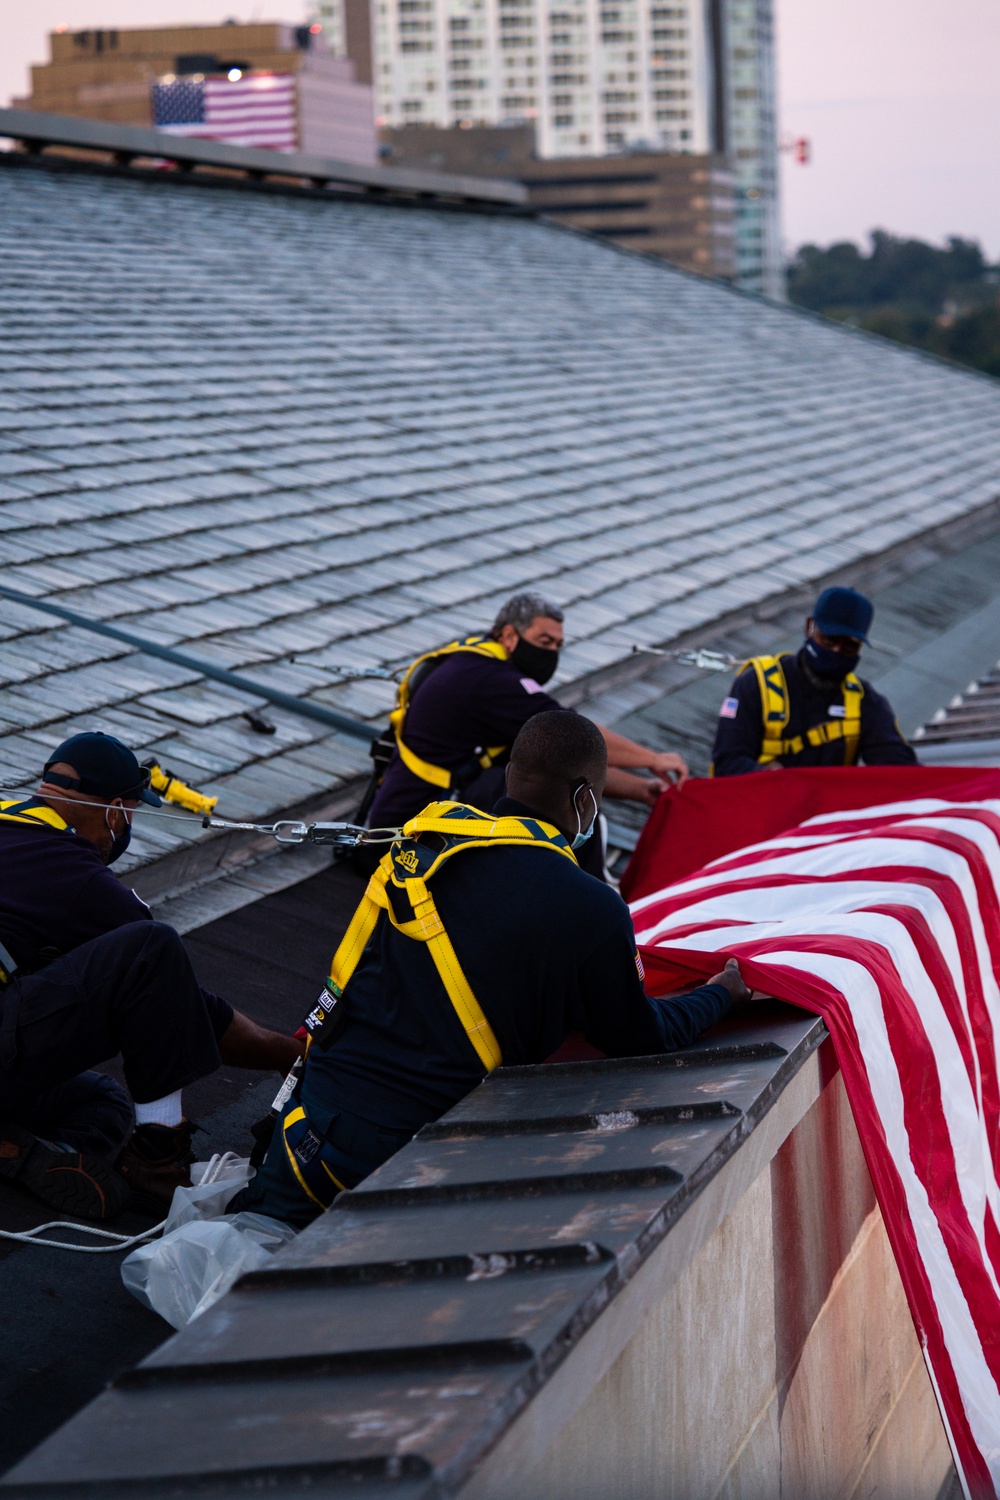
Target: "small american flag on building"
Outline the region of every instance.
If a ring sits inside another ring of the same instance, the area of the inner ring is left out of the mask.
[[[223,141],[236,145],[294,151],[297,147],[296,81],[293,74],[252,72],[235,79],[224,77],[184,77],[156,82],[150,89],[154,127],[169,133]]]

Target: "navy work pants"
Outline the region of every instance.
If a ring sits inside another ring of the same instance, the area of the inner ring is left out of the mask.
[[[338,1110],[334,1099],[326,1095],[323,1074],[311,1074],[307,1063],[296,1101],[305,1109],[310,1128],[324,1140],[323,1161],[344,1189],[353,1188],[404,1145],[409,1136],[396,1132],[384,1131],[372,1123]],[[313,1221],[333,1200],[340,1189],[328,1178],[322,1188],[312,1179],[322,1196],[320,1204],[305,1191],[290,1161],[280,1120],[275,1129],[264,1163],[250,1183],[227,1205],[227,1214],[250,1210],[301,1228]]]
[[[55,960],[42,971],[18,979],[0,993],[7,1047],[0,1071],[0,1119],[17,1123],[35,1133],[83,1149],[108,1150],[118,1131],[127,1099],[115,1081],[86,1070],[120,1053],[130,1096],[141,1103],[158,1099],[214,1072],[220,1065],[218,1041],[234,1014],[228,1003],[201,990],[181,938],[171,927],[149,921],[119,927]]]

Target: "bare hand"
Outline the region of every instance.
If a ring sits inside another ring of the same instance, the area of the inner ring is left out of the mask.
[[[657,778],[636,778],[637,785],[633,800],[641,801],[650,807],[655,806],[659,798],[667,788],[667,783]]]
[[[741,977],[738,964],[736,958],[729,958],[726,963],[724,970],[710,979],[707,983],[721,985],[728,990],[734,1002],[745,1002],[751,999],[752,993]]]
[[[683,786],[689,776],[689,769],[682,756],[673,752],[655,752],[651,754],[646,768],[659,778],[668,784],[672,782],[679,786]]]

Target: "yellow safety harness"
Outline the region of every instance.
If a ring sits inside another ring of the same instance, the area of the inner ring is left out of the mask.
[[[60,815],[43,803],[33,798],[22,800],[0,800],[0,821],[37,826],[48,826],[57,831],[69,831],[69,825]],[[7,986],[17,973],[17,965],[5,947],[0,942],[0,987]]]
[[[500,1046],[466,978],[429,889],[429,882],[445,862],[461,852],[505,845],[548,849],[577,863],[568,841],[553,826],[535,819],[514,816],[496,817],[453,801],[434,802],[404,826],[403,837],[391,846],[372,878],[332,962],[329,985],[332,994],[341,997],[383,912],[399,933],[426,944],[456,1014],[487,1073],[502,1062]]]
[[[442,791],[448,791],[452,788],[455,774],[452,770],[438,766],[419,757],[405,742],[403,735],[406,717],[415,687],[414,676],[423,676],[421,669],[457,653],[470,653],[503,661],[508,659],[509,653],[500,642],[484,636],[471,636],[420,656],[408,668],[397,689],[396,704],[389,716],[398,752],[403,763],[417,777]],[[482,770],[488,770],[508,746],[479,747],[474,754]]]
[[[24,800],[0,801],[0,821],[48,826],[58,831],[68,831],[70,825],[56,812],[45,804],[32,797]]]
[[[568,841],[552,825],[528,817],[496,817],[454,801],[433,802],[407,824],[375,872],[335,955],[324,994],[306,1021],[308,1045],[323,1049],[332,1044],[346,1023],[344,992],[384,912],[400,934],[426,944],[457,1018],[487,1074],[502,1063],[501,1047],[469,983],[427,886],[444,863],[461,852],[505,845],[547,849],[577,863]],[[331,1151],[319,1123],[311,1125],[297,1085],[275,1101],[288,1164],[305,1195],[320,1208],[326,1208],[343,1185],[332,1168],[338,1160]]]
[[[757,679],[762,704],[763,738],[757,765],[765,765],[781,757],[800,755],[807,744],[813,747],[844,740],[844,765],[854,765],[858,757],[861,729],[861,711],[864,689],[860,679],[851,671],[842,682],[843,717],[831,718],[807,730],[804,735],[786,737],[790,715],[791,703],[781,658],[777,656],[762,656],[749,659],[740,670],[752,665]]]

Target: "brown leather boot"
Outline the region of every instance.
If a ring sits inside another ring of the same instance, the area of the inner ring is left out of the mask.
[[[131,1206],[140,1211],[162,1215],[170,1206],[175,1188],[182,1186],[191,1186],[190,1166],[194,1159],[191,1141],[199,1126],[184,1119],[177,1127],[146,1123],[136,1127],[116,1163],[116,1168],[132,1190]]]
[[[13,1181],[56,1211],[87,1220],[104,1220],[112,1218],[124,1210],[129,1200],[128,1187],[111,1163],[41,1139],[16,1125],[4,1124],[0,1126],[0,1177]]]

